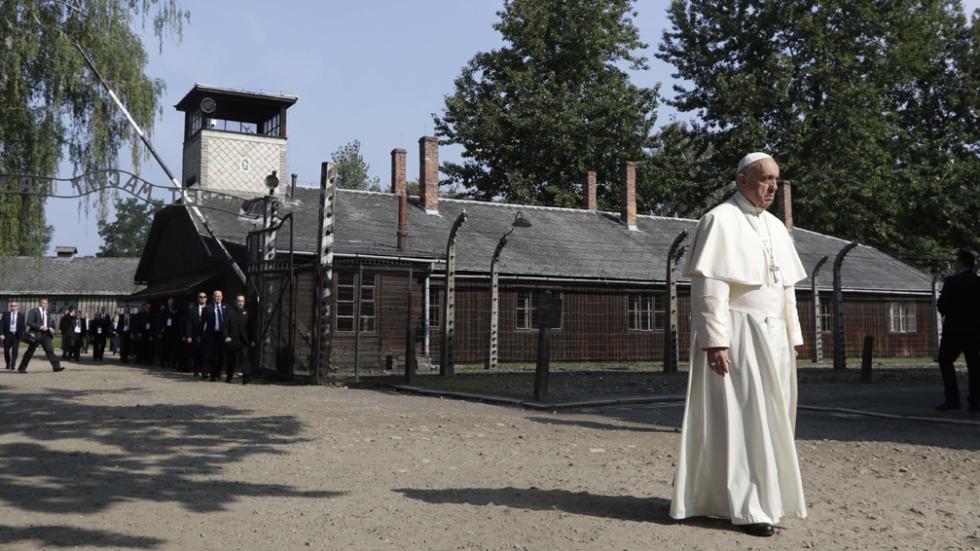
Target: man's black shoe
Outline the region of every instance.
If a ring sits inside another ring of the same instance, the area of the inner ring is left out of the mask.
[[[936,407],[936,411],[957,411],[961,409],[961,404],[957,403],[944,402]]]
[[[59,372],[65,370],[65,368],[61,366],[56,366],[58,367],[53,367],[53,372]]]
[[[775,531],[773,525],[766,523],[755,523],[755,524],[742,525],[742,530],[746,533],[750,535],[762,537],[769,537],[773,536]]]
[[[225,382],[227,383],[231,383],[233,379],[233,376],[228,376],[225,378]]]
[[[242,378],[242,383],[243,385],[248,384],[251,380],[251,376],[245,375],[243,375]]]
[[[27,371],[26,368],[21,367],[23,368],[17,368],[17,372],[22,374],[26,374]]]

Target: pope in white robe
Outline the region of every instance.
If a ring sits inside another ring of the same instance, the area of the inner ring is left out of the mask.
[[[711,516],[727,518],[753,535],[769,536],[782,517],[805,518],[806,511],[794,436],[797,393],[795,347],[803,344],[793,285],[807,276],[784,223],[765,210],[774,200],[779,167],[769,155],[755,152],[744,157],[738,168],[738,192],[729,200],[708,212],[699,222],[684,272],[691,280],[691,349],[689,380],[671,512],[672,518]]]

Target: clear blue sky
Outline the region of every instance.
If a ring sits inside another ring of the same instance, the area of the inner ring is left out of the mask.
[[[461,68],[475,53],[501,47],[500,35],[491,27],[502,4],[500,0],[375,0],[314,2],[295,0],[211,0],[184,4],[191,12],[191,22],[184,28],[183,41],[166,41],[160,54],[151,31],[146,31],[144,41],[151,54],[148,75],[166,82],[162,115],[157,121],[152,142],[175,174],[180,174],[183,118],[172,106],[196,83],[298,95],[299,101],[290,109],[288,122],[289,172],[298,174],[300,185],[316,185],[320,163],[341,145],[358,138],[372,176],[378,176],[385,186],[389,180],[389,151],[397,146],[408,150],[408,176],[417,175],[417,138],[433,134],[432,113],[441,111],[444,95],[450,93]],[[56,227],[51,245],[75,245],[81,255],[93,255],[100,247],[94,208],[86,209],[73,200],[51,199],[46,207],[48,223]],[[636,7],[641,39],[649,45],[650,70],[633,73],[634,83],[648,87],[662,81],[665,94],[671,95],[671,67],[653,57],[666,23],[667,0],[637,0]],[[169,183],[153,160],[145,161],[141,175],[155,183]],[[459,149],[443,148],[440,159],[459,159]],[[657,122],[666,123],[676,113],[662,106]],[[980,6],[980,0],[965,1],[968,13]],[[69,175],[71,167],[63,166],[61,176]]]

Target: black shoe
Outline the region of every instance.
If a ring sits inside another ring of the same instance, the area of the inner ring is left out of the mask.
[[[773,525],[766,523],[756,523],[741,526],[742,530],[747,534],[760,537],[769,537],[773,536],[775,531]]]
[[[26,374],[27,371],[25,367],[22,367],[17,369],[17,372],[22,374]]]
[[[961,403],[956,403],[944,402],[936,407],[936,411],[957,411],[961,409]]]
[[[53,367],[53,372],[57,372],[64,371],[65,369],[64,367],[60,366],[55,366],[57,367]]]
[[[225,382],[227,383],[231,383],[233,379],[233,376],[228,376],[225,378]]]
[[[217,376],[212,374],[213,375],[210,375],[208,380],[213,382],[218,380],[218,378]]]
[[[245,375],[243,375],[242,378],[242,383],[243,385],[248,384],[251,380],[251,376]]]

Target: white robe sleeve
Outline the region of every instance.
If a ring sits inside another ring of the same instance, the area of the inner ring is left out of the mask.
[[[694,329],[697,333],[699,346],[703,349],[712,348],[728,348],[730,344],[730,319],[729,302],[730,288],[729,284],[720,280],[698,276],[692,277],[691,306],[692,324]]]
[[[785,299],[785,314],[786,324],[790,333],[790,341],[792,346],[802,346],[804,342],[796,301],[795,289],[792,285],[784,287]]]

